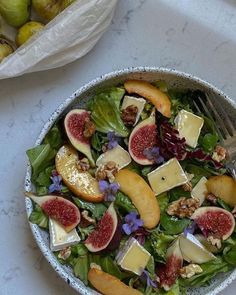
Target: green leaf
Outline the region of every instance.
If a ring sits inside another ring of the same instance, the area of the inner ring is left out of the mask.
[[[174,236],[170,235],[166,235],[166,234],[154,231],[153,233],[152,231],[150,238],[151,240],[152,250],[154,253],[154,257],[156,261],[161,262],[165,262],[166,253],[167,249],[171,243],[172,243],[175,238]]]
[[[88,249],[81,243],[78,244],[71,247],[71,254],[72,256],[77,258],[78,256],[82,256],[87,255],[88,251]]]
[[[30,215],[29,220],[30,222],[38,225],[42,228],[48,228],[48,217],[38,205],[35,205],[35,207],[31,214]]]
[[[73,268],[75,276],[79,278],[80,280],[84,282],[85,285],[88,285],[88,278],[89,264],[88,257],[86,254],[85,256],[81,256],[76,259],[76,263],[74,264],[74,268]]]
[[[232,212],[232,208],[221,199],[219,198],[217,198],[217,205],[218,205],[224,209],[230,212]]]
[[[135,207],[132,203],[131,201],[126,195],[119,191],[116,195],[115,204],[115,205],[117,208],[129,213],[129,212],[133,211],[137,211]]]
[[[120,104],[121,100],[123,97],[125,93],[125,89],[123,88],[117,87],[113,87],[115,88],[111,88],[110,95],[110,97],[114,102],[118,110],[120,108]]]
[[[169,197],[167,193],[164,193],[162,194],[158,196],[157,195],[157,199],[160,209],[161,213],[165,212],[166,209],[168,205],[169,201]]]
[[[218,135],[216,134],[207,133],[199,138],[199,143],[201,147],[202,147],[204,151],[208,153],[212,153],[214,150],[217,143],[219,139]]]
[[[62,146],[63,142],[62,133],[58,125],[54,125],[49,131],[45,137],[44,142],[45,144],[49,144],[52,149],[56,149],[57,150]]]
[[[177,200],[182,197],[190,198],[191,197],[191,193],[187,191],[184,191],[182,187],[177,187],[169,191],[170,198],[170,202],[176,201]]]
[[[235,266],[236,266],[236,245],[235,245],[233,246],[232,246],[228,252],[223,255],[223,259],[229,264]]]
[[[156,275],[155,270],[155,264],[153,256],[151,256],[146,267],[146,268],[150,275],[152,277]]]
[[[87,202],[78,198],[73,197],[73,200],[74,202],[79,208],[90,211],[92,213],[92,217],[98,219],[100,219],[104,214],[107,209],[107,207],[102,203],[93,203]]]
[[[108,142],[108,140],[107,135],[102,134],[104,133],[98,132],[96,131],[93,135],[91,139],[91,144],[93,148],[94,149],[99,152],[103,151],[102,150],[103,145]]]
[[[164,230],[166,234],[168,234],[173,235],[182,233],[186,227],[190,224],[190,220],[185,218],[179,219],[175,217],[171,216],[170,216],[165,212],[161,214],[161,218],[160,223]]]
[[[179,280],[181,285],[183,286],[190,287],[198,287],[206,285],[216,274],[229,271],[231,267],[222,258],[218,258],[205,263],[204,263],[200,265],[203,271],[202,273],[194,275],[193,277],[185,279],[181,279]]]
[[[40,172],[35,182],[36,182],[37,185],[46,187],[50,186],[51,182],[51,179],[50,178],[52,174],[52,172],[55,168],[54,164],[53,166],[48,167],[44,170]]]
[[[85,240],[90,233],[94,230],[94,226],[92,225],[89,226],[84,228],[78,226],[78,229],[80,234],[81,240]]]

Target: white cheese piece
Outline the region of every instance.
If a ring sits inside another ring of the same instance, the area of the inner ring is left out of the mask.
[[[122,169],[123,168],[131,163],[131,158],[128,152],[119,145],[118,144],[115,148],[111,149],[100,155],[96,162],[97,167],[98,166],[105,165],[107,162],[112,161],[116,163],[118,167],[118,169]]]
[[[148,174],[147,176],[151,187],[157,196],[158,195],[175,187],[183,184],[188,182],[188,178],[184,172],[181,166],[176,158],[172,158],[172,159]]]
[[[146,101],[145,99],[141,98],[137,98],[132,96],[128,96],[126,95],[123,100],[122,107],[121,105],[121,110],[126,109],[128,106],[133,105],[137,107],[138,109],[138,111],[134,125],[136,125],[144,108]]]
[[[64,230],[65,229],[54,220],[50,219],[49,222],[50,243],[50,249],[53,251],[58,251],[70,246],[71,246],[80,242],[81,239],[80,238],[76,230],[77,229],[74,229],[68,233]]]
[[[202,177],[199,181],[194,187],[192,190],[191,195],[194,199],[195,198],[199,199],[200,203],[201,206],[204,201],[208,192],[206,185],[207,179],[206,177]]]
[[[136,239],[132,238],[130,238],[126,243],[123,249],[117,254],[116,258],[118,265],[119,265],[125,270],[131,271],[132,272],[138,275],[142,275],[141,274],[145,268],[151,256],[151,255],[145,248],[140,245]]]
[[[185,110],[181,110],[178,114],[175,119],[175,125],[177,130],[179,131],[180,137],[184,137],[186,141],[186,144],[193,148],[197,146],[199,136],[204,123],[204,119],[192,113]]]

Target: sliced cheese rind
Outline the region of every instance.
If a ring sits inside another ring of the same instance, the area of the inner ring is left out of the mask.
[[[151,256],[151,255],[145,248],[140,245],[136,239],[132,238],[130,238],[126,243],[123,249],[118,253],[116,258],[118,265],[119,265],[125,270],[131,271],[132,272],[138,275],[142,275],[141,274],[145,268]]]
[[[77,229],[74,229],[68,233],[66,232],[62,226],[58,224],[55,220],[49,219],[49,223],[50,243],[50,249],[53,251],[58,251],[70,246],[74,245],[80,242],[81,239],[80,238],[76,230]]]
[[[96,165],[99,166],[104,165],[110,161],[112,161],[116,163],[119,170],[123,168],[131,163],[131,158],[128,152],[119,145],[118,145],[112,149],[107,151],[99,156],[99,157],[96,162]]]
[[[199,136],[204,123],[204,119],[192,113],[185,110],[181,110],[178,114],[175,119],[175,126],[179,133],[181,138],[185,137],[186,143],[186,144],[193,148],[197,146]]]
[[[123,100],[122,107],[121,105],[121,110],[126,109],[128,106],[133,105],[137,107],[138,109],[138,111],[134,125],[136,125],[144,108],[146,101],[145,99],[126,95]]]
[[[204,201],[208,192],[206,184],[207,183],[207,179],[206,177],[202,177],[199,181],[194,187],[191,192],[191,196],[194,198],[199,199],[200,203],[201,206]]]
[[[184,172],[184,171],[176,158],[172,158],[172,159],[148,174],[147,176],[151,187],[157,196],[158,195],[173,188],[177,186],[179,186],[188,182],[188,178]]]

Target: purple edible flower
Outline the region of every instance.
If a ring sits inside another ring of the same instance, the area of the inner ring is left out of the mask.
[[[138,214],[135,212],[133,211],[131,212],[125,216],[125,221],[126,223],[122,225],[122,227],[124,231],[127,235],[129,235],[133,232],[137,231],[140,227],[142,227],[144,223],[143,220],[142,220],[138,218]]]
[[[197,224],[194,220],[189,226],[184,229],[184,235],[186,238],[187,234],[193,234],[197,228]]]
[[[157,288],[157,281],[155,279],[151,279],[149,272],[147,270],[143,270],[142,275],[141,273],[141,278],[146,281],[147,286],[150,287]]]
[[[156,164],[160,164],[164,162],[164,158],[160,155],[160,151],[159,147],[154,147],[150,148],[146,148],[143,153],[147,158],[147,159],[152,160],[154,160]]]
[[[120,188],[119,184],[115,182],[111,183],[110,183],[105,180],[100,180],[99,182],[99,186],[100,190],[104,195],[104,200],[110,202],[114,201],[115,199],[115,195],[119,189]]]
[[[117,136],[116,136],[114,132],[108,132],[107,134],[108,142],[107,146],[108,150],[110,150],[116,147],[118,144],[120,138]]]
[[[52,174],[53,175],[49,178],[52,180],[52,184],[50,185],[48,189],[49,193],[56,192],[60,192],[62,188],[62,177],[55,171],[53,171]]]

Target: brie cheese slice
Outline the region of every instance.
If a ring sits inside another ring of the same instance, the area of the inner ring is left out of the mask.
[[[201,206],[204,201],[208,192],[206,185],[207,179],[206,177],[202,177],[199,181],[194,187],[191,192],[191,196],[194,198],[199,199],[200,203]]]
[[[74,229],[68,233],[66,232],[62,226],[58,224],[55,220],[49,219],[49,223],[50,243],[50,249],[53,251],[58,251],[70,246],[74,245],[80,242],[81,239],[80,238],[76,230],[77,229]]]

